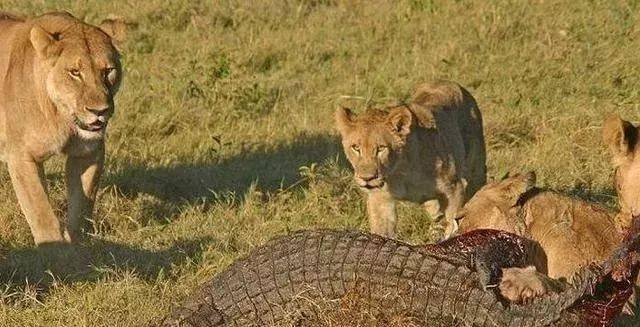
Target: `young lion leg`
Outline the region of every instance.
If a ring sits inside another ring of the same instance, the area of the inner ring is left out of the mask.
[[[388,192],[374,191],[369,193],[367,199],[367,208],[371,231],[373,233],[388,237],[394,237],[395,235],[396,216],[395,209],[395,201]]]
[[[529,266],[525,268],[502,268],[502,277],[498,287],[503,297],[512,302],[519,303],[526,303],[536,297],[552,292],[558,292],[562,291],[563,286],[561,282],[552,279],[538,272],[534,266]]]
[[[35,243],[38,245],[51,242],[69,242],[68,236],[61,228],[59,220],[55,215],[50,203],[47,195],[43,164],[34,162],[33,160],[11,158],[8,162],[8,169],[17,198],[29,225]]]
[[[465,188],[462,182],[458,182],[448,187],[438,197],[440,207],[444,212],[444,239],[450,238],[452,236],[458,231],[458,224],[456,220],[459,210],[463,207],[465,199]]]
[[[425,210],[433,221],[439,220],[441,217],[442,213],[439,201],[437,200],[424,201],[423,206]]]
[[[66,162],[66,183],[69,203],[68,208],[69,229],[73,240],[78,239],[82,234],[87,220],[91,218],[99,181],[103,169],[104,161],[104,147],[100,146],[96,153],[86,156],[77,157],[69,155]]]

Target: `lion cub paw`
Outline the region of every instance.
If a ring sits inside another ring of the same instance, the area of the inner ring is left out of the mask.
[[[547,281],[548,277],[542,274],[538,273],[534,266],[529,266],[525,268],[502,268],[502,277],[499,285],[499,289],[503,297],[512,302],[519,303],[519,304],[526,303],[534,298],[545,294],[552,290],[552,288]]]

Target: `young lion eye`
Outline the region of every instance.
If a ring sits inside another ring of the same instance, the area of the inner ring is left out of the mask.
[[[77,69],[71,69],[68,71],[71,76],[77,79],[79,79],[81,76],[81,72]]]
[[[384,154],[388,152],[388,147],[386,146],[380,146],[378,147],[377,148],[377,154]]]
[[[351,146],[351,150],[357,154],[359,155],[360,153],[360,147],[357,145],[355,144]]]

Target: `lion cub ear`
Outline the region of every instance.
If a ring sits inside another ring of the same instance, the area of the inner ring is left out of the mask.
[[[615,166],[619,165],[631,155],[636,145],[638,137],[638,133],[637,128],[627,121],[623,120],[617,115],[611,115],[605,120],[602,131],[603,142],[608,146]]]
[[[342,134],[344,134],[352,128],[353,120],[353,113],[350,108],[342,107],[338,107],[335,113],[335,119],[338,131]]]
[[[413,115],[411,111],[407,108],[403,106],[395,108],[390,111],[388,116],[387,121],[392,130],[393,133],[397,134],[402,137],[406,137],[410,133],[413,122]]]
[[[129,28],[131,24],[119,17],[109,17],[101,22],[98,27],[104,32],[109,35],[113,42],[114,46],[118,47],[125,41],[127,34]]]
[[[504,186],[502,190],[504,196],[508,201],[510,206],[515,206],[524,194],[535,187],[536,180],[536,176],[535,172],[531,171],[525,174],[519,174],[512,177],[507,178],[501,182]]]
[[[43,58],[48,58],[56,54],[58,49],[57,45],[57,41],[59,40],[58,34],[51,34],[38,25],[34,25],[31,29],[30,34],[30,40],[35,50],[37,55]]]

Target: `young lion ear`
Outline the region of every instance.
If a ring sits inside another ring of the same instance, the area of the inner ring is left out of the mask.
[[[119,17],[109,17],[101,22],[98,27],[108,35],[110,36],[115,46],[117,47],[125,41],[128,29],[131,24],[130,24],[123,19]]]
[[[343,107],[338,107],[335,113],[335,119],[338,131],[343,134],[351,128],[353,117],[353,112],[349,108]]]
[[[392,109],[388,116],[387,120],[393,132],[401,136],[401,137],[405,137],[410,133],[413,121],[413,114],[408,108],[404,107],[398,107],[393,109]]]
[[[31,29],[30,34],[30,40],[35,50],[37,55],[43,58],[47,58],[51,56],[55,51],[57,39],[56,39],[55,35],[50,34],[41,27],[35,24]]]
[[[632,153],[637,142],[638,132],[636,128],[630,122],[623,120],[616,114],[608,116],[604,123],[602,131],[603,142],[608,146],[613,159],[614,165],[618,165],[627,158]]]
[[[536,176],[535,172],[531,171],[528,173],[507,178],[501,183],[505,183],[504,194],[508,201],[511,206],[515,206],[525,193],[535,187],[536,180]]]

